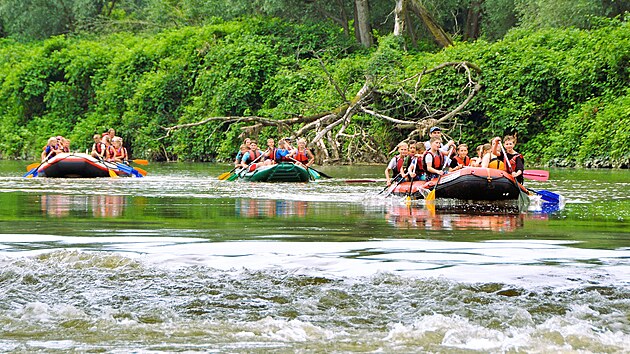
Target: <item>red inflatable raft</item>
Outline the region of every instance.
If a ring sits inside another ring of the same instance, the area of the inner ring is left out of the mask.
[[[111,170],[120,176],[130,176],[129,171],[123,171],[114,163],[100,161],[88,154],[76,153],[63,153],[55,156],[43,164],[38,168],[36,176],[41,177],[74,178],[85,178],[110,177],[109,171]]]
[[[501,170],[487,168],[473,167],[465,167],[465,168],[446,174],[439,179],[439,184],[435,187],[437,179],[426,182],[422,181],[407,182],[403,182],[397,185],[390,194],[398,196],[405,196],[409,195],[409,190],[411,185],[411,199],[423,199],[426,194],[436,187],[435,197],[443,199],[453,199],[477,201],[486,201],[517,200],[519,196],[519,188],[524,188],[517,184],[511,174]]]

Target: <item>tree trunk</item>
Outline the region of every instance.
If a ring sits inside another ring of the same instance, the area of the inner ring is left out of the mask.
[[[394,11],[395,16],[394,25],[394,29],[393,34],[396,36],[402,36],[405,28],[406,14],[406,0],[396,0],[396,5]]]
[[[371,31],[368,0],[355,0],[355,9],[356,29],[358,33],[358,39],[361,44],[366,47],[371,47],[373,44],[373,39]]]
[[[479,37],[479,25],[482,14],[482,8],[483,0],[476,0],[471,2],[467,15],[465,28],[464,39],[466,40],[471,39],[475,39]]]
[[[433,18],[426,8],[417,0],[406,0],[411,11],[413,11],[422,21],[432,34],[436,40],[441,46],[446,47],[454,45],[452,39]]]

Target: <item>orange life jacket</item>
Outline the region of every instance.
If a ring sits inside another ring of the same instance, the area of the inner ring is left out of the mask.
[[[308,158],[307,151],[309,150],[305,149],[304,151],[299,151],[299,149],[294,157],[294,159],[304,164],[306,164],[310,159]]]
[[[124,160],[128,159],[127,158],[127,153],[126,148],[122,147],[118,149],[114,148],[113,147],[114,154],[111,156],[114,158],[118,157],[123,159]]]
[[[454,160],[456,160],[459,166],[460,165],[465,166],[469,166],[471,162],[471,161],[470,157],[467,156],[463,159],[458,155],[454,157]]]

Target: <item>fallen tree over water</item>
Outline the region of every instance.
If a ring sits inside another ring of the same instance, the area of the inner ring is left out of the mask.
[[[363,114],[383,121],[395,128],[405,131],[407,140],[420,139],[427,134],[429,128],[436,125],[453,126],[458,116],[481,89],[479,78],[481,70],[477,65],[464,61],[443,63],[394,83],[383,84],[389,77],[382,77],[378,80],[371,77],[366,78],[365,84],[349,99],[329,75],[329,79],[336,89],[342,104],[332,110],[306,116],[294,116],[283,119],[274,119],[258,116],[214,116],[195,122],[164,127],[166,134],[161,138],[165,138],[177,130],[193,128],[217,121],[222,124],[243,123],[241,138],[257,136],[264,127],[275,127],[279,136],[308,137],[310,147],[314,152],[318,163],[338,162],[345,163],[353,163],[359,161],[385,162],[388,158],[366,130],[363,121],[357,118]],[[434,107],[425,101],[422,94],[438,89],[427,85],[426,76],[435,75],[446,69],[452,69],[456,74],[464,77],[460,91],[460,103],[447,110],[443,107]],[[416,105],[413,111],[426,113],[418,116],[399,118],[388,116],[385,112],[393,107],[383,106],[382,97],[396,97],[392,102],[404,102],[408,105]]]

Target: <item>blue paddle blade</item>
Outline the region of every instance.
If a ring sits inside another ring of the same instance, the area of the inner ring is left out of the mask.
[[[119,170],[127,174],[131,174],[133,173],[133,169],[132,167],[121,163],[117,163],[116,165]]]
[[[22,176],[25,178],[32,174],[34,178],[35,177],[37,176],[37,171],[38,167],[34,168],[28,172],[24,175]]]
[[[535,193],[541,196],[541,199],[548,202],[553,203],[560,203],[560,195],[546,190],[541,190],[537,191],[532,191]]]

